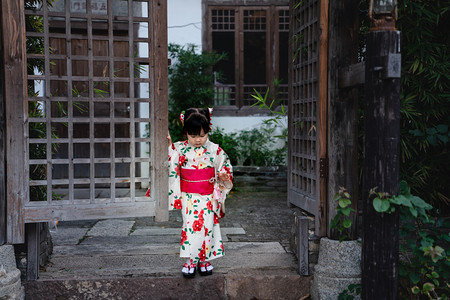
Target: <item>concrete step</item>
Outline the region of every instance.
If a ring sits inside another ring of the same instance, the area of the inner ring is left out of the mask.
[[[95,244],[55,246],[55,251],[48,264],[40,273],[39,280],[25,282],[26,299],[200,299],[252,299],[299,299],[309,294],[310,277],[302,277],[297,274],[295,257],[291,253],[287,253],[279,242],[227,242],[224,246],[227,255],[211,262],[215,268],[212,276],[202,277],[198,275],[192,279],[184,279],[181,274],[181,266],[185,259],[178,257],[178,243],[146,245],[138,244]]]
[[[26,299],[30,300],[41,299],[131,299],[139,300],[157,299],[225,299],[234,300],[257,299],[261,300],[268,299],[305,299],[309,294],[309,278],[301,277],[295,274],[288,274],[279,270],[258,270],[248,269],[243,271],[238,271],[225,274],[216,273],[205,277],[197,276],[191,279],[186,279],[181,276],[173,277],[144,277],[122,278],[95,278],[47,280],[39,280],[25,283]]]
[[[101,220],[86,226],[61,226],[53,233],[54,251],[47,264],[41,269],[39,280],[24,282],[26,299],[300,299],[309,294],[310,277],[302,277],[297,274],[297,262],[294,254],[286,249],[277,241],[240,241],[239,237],[251,238],[239,224],[221,228],[225,251],[225,256],[210,262],[214,265],[213,275],[204,277],[197,275],[192,279],[182,278],[181,267],[185,260],[179,256],[180,228],[148,226],[140,227],[128,220]]]

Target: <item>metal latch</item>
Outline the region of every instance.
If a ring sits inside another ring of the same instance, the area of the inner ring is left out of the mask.
[[[319,163],[319,174],[320,178],[328,178],[329,161],[327,157],[323,158],[320,158]]]

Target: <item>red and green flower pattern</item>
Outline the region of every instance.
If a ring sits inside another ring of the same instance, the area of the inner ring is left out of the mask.
[[[224,250],[220,230],[219,219],[224,216],[219,203],[219,199],[215,199],[212,194],[208,195],[181,192],[180,187],[180,168],[199,169],[214,167],[217,173],[222,172],[227,172],[232,179],[232,167],[226,153],[217,145],[208,141],[201,147],[193,147],[186,141],[172,144],[169,148],[169,209],[180,209],[183,217],[183,223],[181,236],[180,257],[189,257],[193,263],[204,260],[210,260],[224,255]],[[222,201],[224,200],[231,189],[232,185],[220,186]]]

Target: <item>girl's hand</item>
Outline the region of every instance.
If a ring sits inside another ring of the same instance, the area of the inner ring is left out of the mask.
[[[228,173],[224,172],[220,173],[218,175],[219,180],[222,181],[230,181],[230,175]]]
[[[171,136],[169,130],[168,133],[167,138],[168,142],[168,146],[169,146],[173,143],[172,142]]]

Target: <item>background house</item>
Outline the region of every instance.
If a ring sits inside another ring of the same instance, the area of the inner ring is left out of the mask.
[[[198,46],[198,51],[204,50],[222,52],[227,52],[228,60],[219,63],[215,70],[220,72],[224,75],[221,81],[217,81],[215,85],[216,92],[213,126],[223,128],[228,132],[247,130],[260,127],[263,121],[268,118],[265,112],[255,107],[250,107],[254,102],[251,96],[255,89],[264,94],[268,86],[271,91],[275,91],[274,80],[281,80],[278,90],[281,99],[287,105],[287,82],[289,19],[288,1],[228,1],[190,0],[186,1],[174,0],[168,0],[168,42],[182,45],[193,44]]]

